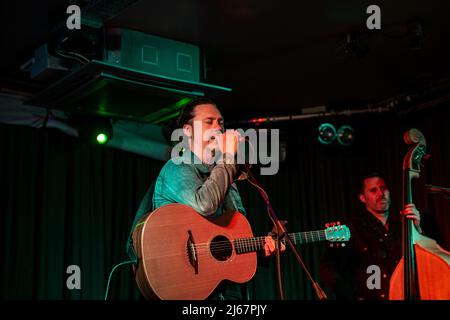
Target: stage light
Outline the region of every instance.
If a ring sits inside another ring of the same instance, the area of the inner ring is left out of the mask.
[[[320,125],[318,129],[319,133],[318,139],[320,143],[325,144],[331,144],[336,138],[336,132],[335,127],[331,124],[328,123],[324,123]]]
[[[113,132],[111,123],[109,119],[101,119],[93,122],[91,127],[92,133],[91,137],[95,137],[95,141],[99,144],[105,144],[109,142],[113,137]],[[94,139],[90,138],[91,142]]]
[[[108,118],[89,115],[83,115],[75,114],[70,116],[70,122],[73,127],[77,129],[79,138],[90,143],[107,144],[113,137],[113,130],[111,122],[112,121]]]
[[[349,146],[353,144],[355,138],[355,134],[353,128],[347,125],[344,125],[340,127],[337,132],[337,140],[341,145],[345,146]]]
[[[109,139],[109,138],[106,133],[102,133],[98,134],[96,139],[99,144],[105,144]]]

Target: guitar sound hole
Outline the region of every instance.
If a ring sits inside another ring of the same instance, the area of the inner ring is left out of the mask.
[[[225,261],[229,259],[231,257],[232,253],[232,245],[231,243],[226,237],[222,236],[217,236],[211,241],[210,248],[211,253],[215,259],[216,259],[220,261]]]

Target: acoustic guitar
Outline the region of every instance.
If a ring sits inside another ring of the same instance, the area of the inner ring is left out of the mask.
[[[204,300],[211,294],[221,281],[226,279],[238,283],[244,283],[252,279],[256,271],[257,263],[257,251],[262,250],[265,243],[264,237],[254,237],[250,225],[245,216],[238,212],[225,214],[215,218],[206,218],[188,206],[180,204],[170,204],[159,208],[141,218],[133,231],[133,243],[138,259],[138,264],[135,270],[136,281],[141,292],[147,299],[182,300]],[[301,244],[319,241],[342,242],[348,241],[351,233],[346,225],[337,225],[323,230],[288,234],[295,244]]]

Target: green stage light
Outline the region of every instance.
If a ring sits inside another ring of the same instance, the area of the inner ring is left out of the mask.
[[[334,126],[332,124],[328,123],[324,123],[319,126],[318,130],[319,136],[318,134],[318,139],[320,143],[327,145],[331,144],[336,138],[336,130]]]
[[[77,130],[78,136],[82,141],[93,144],[98,144],[103,145],[107,143],[113,139],[114,134],[112,124],[112,120],[108,118],[104,117],[90,115],[84,114],[70,114],[70,125]]]
[[[105,144],[109,139],[107,135],[103,133],[101,133],[97,135],[96,139],[99,144]]]

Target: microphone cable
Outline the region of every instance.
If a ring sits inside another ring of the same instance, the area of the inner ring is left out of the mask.
[[[105,292],[104,300],[106,301],[108,296],[109,289],[110,283],[112,276],[116,269],[124,265],[133,264],[137,264],[137,260],[135,259],[131,260],[130,260],[122,262],[114,266],[111,272],[110,272],[108,280],[107,285]]]

